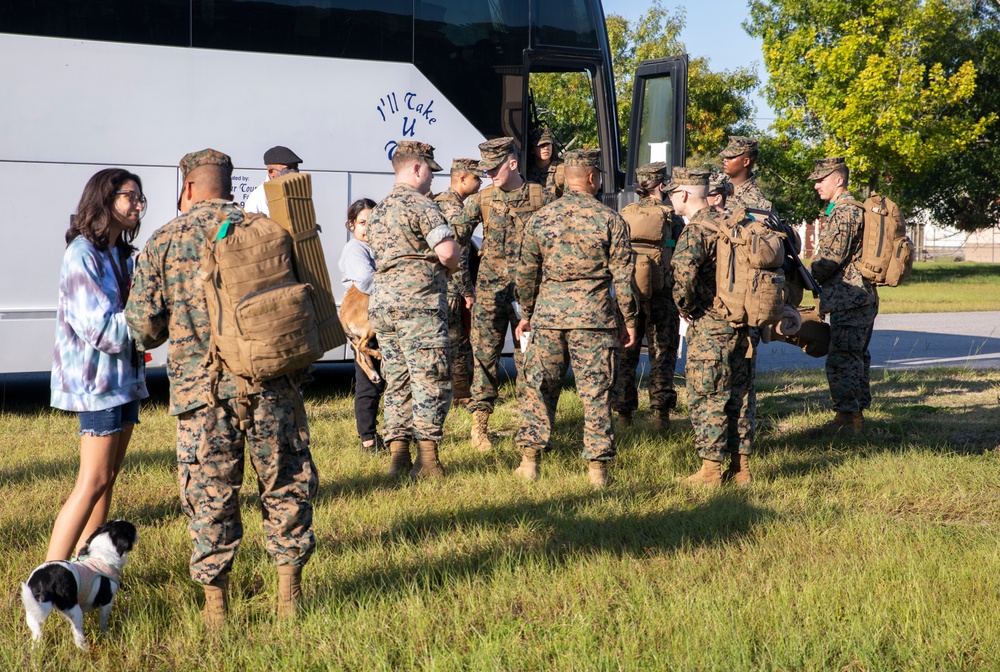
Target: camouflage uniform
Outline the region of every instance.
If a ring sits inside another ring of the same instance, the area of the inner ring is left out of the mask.
[[[397,183],[391,192],[370,213],[368,227],[368,238],[376,262],[375,283],[369,309],[370,324],[376,333],[382,354],[382,372],[386,383],[383,429],[386,442],[416,440],[440,443],[452,393],[451,348],[448,332],[447,279],[445,270],[433,249],[444,240],[454,238],[454,233],[433,201],[409,185]]]
[[[537,183],[543,187],[546,197],[546,202],[550,202],[562,196],[565,190],[564,162],[555,156],[555,143],[550,129],[546,128],[533,130],[531,137],[531,142],[533,147],[537,146],[552,145],[553,153],[548,166],[544,168],[539,167],[534,164],[534,157],[529,157],[529,167],[526,174],[527,181]]]
[[[478,224],[483,223],[483,243],[480,252],[480,263],[476,284],[476,302],[473,307],[471,339],[474,357],[474,368],[471,400],[467,407],[470,412],[483,411],[492,414],[498,394],[498,364],[509,326],[512,332],[518,322],[514,307],[514,269],[510,267],[520,256],[524,227],[532,213],[532,192],[539,187],[526,181],[521,187],[508,192],[489,186],[467,201],[462,214],[452,223],[461,244],[466,244]],[[517,371],[523,370],[523,354],[515,346],[514,359]],[[485,156],[494,149],[491,141],[480,146]],[[534,200],[541,204],[549,202],[543,194],[537,192]]]
[[[452,275],[448,282],[447,298],[448,308],[448,330],[452,348],[453,396],[455,400],[468,399],[471,394],[471,384],[473,368],[473,359],[472,348],[465,316],[467,312],[465,298],[475,296],[474,288],[469,268],[470,244],[462,245],[459,267]],[[462,200],[454,190],[450,188],[433,199],[449,223],[453,221],[461,214],[463,207]]]
[[[634,253],[641,253],[643,246],[638,242],[632,227],[638,220],[651,211],[657,216],[666,217],[662,239],[656,245],[662,252],[660,266],[664,281],[662,290],[655,292],[649,301],[640,300],[638,291],[634,288],[638,311],[636,341],[632,347],[625,349],[614,388],[613,410],[630,416],[638,407],[638,396],[636,380],[636,369],[640,358],[643,334],[647,342],[650,371],[648,377],[650,408],[659,411],[665,411],[676,407],[677,395],[673,382],[680,337],[680,316],[672,296],[673,281],[670,261],[678,235],[683,227],[683,220],[675,215],[669,205],[651,197],[646,197],[624,209],[621,214],[628,225]],[[651,178],[640,171],[646,168],[658,168],[649,175],[662,175],[665,164],[660,163],[636,169],[640,180]]]
[[[616,455],[610,405],[618,351],[616,310],[620,310],[627,326],[635,326],[636,314],[631,285],[633,268],[627,225],[619,215],[585,192],[568,191],[562,198],[536,212],[525,234],[516,283],[525,318],[531,322],[531,336],[527,351],[521,400],[522,422],[516,439],[518,447],[544,450],[549,443],[556,407],[567,367],[567,358],[571,361],[585,416],[583,459],[608,461]],[[610,293],[613,282],[616,297]]]
[[[823,315],[830,314],[830,347],[826,362],[826,372],[835,411],[846,413],[856,413],[869,408],[871,403],[869,346],[880,299],[875,286],[862,276],[857,263],[860,259],[863,239],[863,212],[858,206],[843,202],[854,198],[848,191],[835,197],[827,209],[827,221],[823,228],[811,266],[812,275],[821,287],[820,307]],[[819,161],[810,179],[822,179],[838,165],[843,165],[843,160],[828,159]]]
[[[200,277],[202,253],[208,230],[227,218],[238,224],[244,214],[240,207],[225,200],[206,200],[194,204],[188,212],[155,231],[137,259],[135,277],[126,311],[127,322],[140,348],[148,351],[169,339],[167,369],[170,382],[170,414],[178,416],[177,453],[181,502],[195,549],[190,560],[190,574],[197,583],[208,584],[229,571],[242,536],[239,499],[244,477],[244,445],[248,443],[252,466],[257,474],[268,550],[278,565],[305,565],[315,547],[311,503],[319,483],[309,450],[308,427],[299,390],[285,378],[264,382],[259,393],[252,393],[249,398],[254,424],[248,431],[241,430],[237,412],[237,386],[233,377],[223,371],[213,395],[210,374],[203,364],[209,350],[210,328],[205,295]],[[187,155],[180,165],[184,175],[198,166],[212,163],[231,167],[228,157],[211,149]]]
[[[695,213],[681,233],[671,262],[674,275],[673,296],[681,315],[691,323],[687,331],[687,353],[686,374],[691,420],[699,456],[704,460],[723,462],[728,453],[751,454],[756,422],[755,396],[748,394],[752,386],[752,363],[746,356],[749,345],[749,329],[745,327],[736,328],[723,319],[714,307],[716,288],[716,252],[719,228],[724,226],[723,215],[706,207]],[[675,176],[686,169],[674,169]]]
[[[746,208],[752,208],[766,210],[773,210],[773,205],[763,194],[756,182],[756,176],[752,174],[749,178],[742,183],[733,185],[733,198],[741,205]]]

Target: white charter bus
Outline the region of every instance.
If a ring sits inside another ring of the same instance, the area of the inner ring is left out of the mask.
[[[48,371],[51,364],[63,236],[87,178],[104,167],[121,166],[140,175],[149,204],[137,243],[140,247],[154,229],[175,217],[180,178],[177,162],[187,152],[210,147],[229,153],[235,163],[234,196],[239,203],[265,178],[262,153],[273,145],[290,146],[303,160],[301,169],[312,174],[315,206],[336,299],[342,296],[337,260],[349,235],[343,224],[349,203],[360,196],[380,200],[394,182],[389,159],[397,139],[415,139],[432,144],[443,167],[457,157],[475,157],[483,139],[505,135],[517,137],[525,166],[527,149],[521,141],[537,106],[531,80],[543,73],[569,73],[584,85],[608,175],[604,201],[619,208],[634,194],[633,167],[654,159],[682,166],[685,152],[686,56],[648,62],[638,69],[627,159],[622,162],[610,53],[601,0],[61,0],[0,3],[0,177],[4,200],[4,243],[0,248],[0,373]],[[325,353],[328,362],[351,358],[344,347]],[[441,191],[448,185],[445,172],[432,187]],[[154,353],[154,364],[162,364],[165,347]]]

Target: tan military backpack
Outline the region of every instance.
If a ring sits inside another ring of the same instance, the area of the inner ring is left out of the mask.
[[[206,363],[210,368],[219,367],[252,384],[286,375],[309,365],[323,355],[312,297],[312,286],[298,282],[294,271],[291,235],[277,223],[261,215],[248,213],[237,223],[228,218],[209,230],[209,241],[203,257],[201,278],[204,285],[211,327],[210,352]]]
[[[620,214],[628,224],[634,265],[633,282],[633,289],[637,299],[641,301],[649,301],[667,287],[666,269],[669,265],[673,250],[674,242],[669,236],[671,230],[670,211],[664,207],[641,207],[635,202],[625,207]]]
[[[760,327],[779,323],[785,304],[785,274],[782,268],[785,260],[784,233],[778,232],[759,222],[747,219],[743,208],[735,208],[733,215],[716,227],[719,235],[717,246],[716,287],[715,309],[733,326]]]
[[[862,276],[877,286],[897,286],[909,278],[912,271],[915,249],[914,245],[907,235],[905,223],[897,204],[873,191],[864,204],[851,198],[843,201],[862,208],[864,212],[864,229],[861,254],[858,266]]]

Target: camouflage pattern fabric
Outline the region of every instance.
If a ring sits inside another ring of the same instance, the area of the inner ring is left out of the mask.
[[[610,460],[616,455],[610,403],[612,387],[616,372],[617,351],[619,347],[615,329],[559,329],[533,328],[526,354],[524,374],[525,381],[519,405],[522,418],[516,441],[518,447],[548,449],[558,400],[567,371],[567,365],[571,363],[575,378],[577,391],[584,409],[584,432],[582,457],[586,460]]]
[[[516,442],[521,447],[547,447],[557,402],[568,361],[572,363],[578,391],[584,406],[584,458],[607,460],[615,456],[613,429],[611,421],[611,390],[616,373],[619,346],[616,339],[618,311],[628,326],[635,326],[636,310],[631,287],[633,268],[627,223],[615,212],[585,192],[569,191],[560,199],[539,210],[532,219],[525,234],[516,285],[525,319],[530,320],[532,332],[526,355],[521,407],[522,421]]]
[[[498,365],[509,326],[512,330],[518,322],[513,306],[514,298],[513,278],[507,262],[519,259],[524,223],[530,218],[531,212],[523,212],[517,216],[512,213],[513,208],[527,208],[530,204],[530,183],[525,182],[520,188],[506,192],[497,188],[490,189],[486,200],[489,210],[484,212],[482,194],[473,195],[468,200],[461,215],[451,222],[461,244],[467,243],[476,227],[482,222],[484,235],[476,287],[476,302],[472,310],[471,340],[474,362],[473,379],[470,402],[466,408],[471,412],[482,410],[492,413],[498,394]],[[515,365],[518,371],[522,370],[523,360],[519,348],[515,348]]]
[[[428,198],[406,184],[396,184],[388,196],[373,209],[369,217],[368,236],[376,264],[375,283],[369,309],[370,324],[376,333],[382,354],[382,373],[385,380],[383,434],[386,442],[411,439],[441,442],[443,425],[452,397],[451,352],[447,323],[447,285],[446,270],[433,251],[434,246],[455,236],[438,207]]]
[[[733,184],[734,190],[733,194],[730,198],[735,199],[739,204],[746,208],[754,208],[766,210],[773,210],[772,203],[763,194],[756,182],[756,176],[752,175],[748,179],[739,184]]]
[[[849,192],[844,192],[833,199],[833,207],[821,232],[811,266],[811,273],[821,288],[820,306],[823,315],[870,305],[877,302],[877,289],[862,276],[856,262],[860,260],[863,238],[863,213],[860,207],[842,202],[854,198]]]
[[[473,356],[470,336],[465,323],[465,297],[471,297],[475,295],[469,267],[469,260],[472,248],[470,244],[462,245],[459,267],[452,275],[448,282],[448,330],[452,351],[453,399],[466,399],[470,398],[473,370]],[[456,192],[450,188],[434,198],[449,224],[462,214],[463,207],[462,200]]]
[[[240,496],[244,478],[244,443],[249,448],[250,462],[257,476],[268,553],[279,564],[305,565],[314,550],[315,540],[312,530],[312,501],[318,488],[318,475],[312,462],[307,435],[300,433],[295,417],[304,416],[298,391],[284,378],[263,383],[264,392],[250,397],[254,424],[247,433],[240,431],[236,400],[229,399],[214,407],[202,407],[182,413],[178,418],[177,454],[181,507],[188,519],[188,528],[194,547],[190,560],[190,576],[198,583],[207,584],[229,571],[243,534],[240,512]]]
[[[825,365],[834,411],[852,413],[869,409],[871,404],[870,373],[871,356],[869,346],[878,309],[878,301],[867,306],[830,313],[830,346]]]
[[[648,381],[650,405],[651,409],[671,409],[676,407],[677,395],[674,385],[674,373],[680,341],[680,316],[672,296],[673,277],[670,261],[676,241],[683,227],[683,221],[669,210],[672,224],[667,233],[669,241],[663,250],[662,265],[664,280],[663,290],[655,295],[649,302],[639,302],[638,307],[636,344],[624,350],[615,383],[613,398],[613,410],[617,412],[634,412],[638,407],[638,394],[636,378],[636,368],[640,360],[643,336],[646,340],[650,366]],[[630,207],[663,209],[661,202],[653,198],[645,197]],[[626,208],[621,215],[628,224],[630,209]]]
[[[562,196],[565,190],[565,179],[562,171],[559,167],[563,165],[563,160],[553,157],[546,168],[541,168],[532,164],[528,169],[526,177],[527,181],[540,184],[543,188],[548,203]]]
[[[687,333],[687,358],[686,371],[688,398],[696,446],[702,459],[722,461],[726,453],[750,454],[756,427],[756,398],[753,392],[753,361],[746,357],[750,336],[748,328],[735,329],[714,309],[716,266],[717,231],[725,215],[704,208],[695,214],[681,233],[671,262],[674,276],[673,296],[680,312],[690,323]]]
[[[585,192],[569,191],[560,199],[540,209],[531,220],[524,238],[516,281],[516,291],[525,318],[531,320],[532,328],[565,329],[569,328],[616,329],[618,309],[627,326],[635,327],[636,308],[631,285],[634,268],[627,225],[620,215]],[[610,292],[613,283],[615,296]]]
[[[169,340],[166,368],[170,384],[170,414],[175,415],[205,405],[211,397],[210,374],[203,364],[210,347],[210,327],[205,294],[200,278],[202,253],[207,237],[207,230],[228,218],[239,222],[244,215],[240,206],[218,199],[202,201],[193,205],[189,212],[173,220],[154,232],[136,259],[134,280],[125,312],[132,335],[140,350],[150,350]],[[221,399],[236,397],[236,380],[224,371],[220,377],[216,396]]]

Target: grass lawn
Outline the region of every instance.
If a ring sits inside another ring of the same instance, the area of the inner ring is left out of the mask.
[[[951,262],[920,262],[915,264],[911,277],[899,287],[879,287],[880,305],[881,314],[898,313],[1000,311],[1000,264]],[[808,294],[804,303],[808,305],[813,301]]]
[[[509,435],[487,456],[469,449],[469,414],[451,413],[441,456],[449,474],[444,481],[396,485],[383,476],[388,458],[363,455],[356,447],[351,399],[342,378],[328,376],[312,387],[308,399],[313,452],[322,480],[313,524],[320,544],[305,573],[305,612],[294,625],[275,621],[276,577],[264,547],[255,483],[249,469],[243,495],[245,536],[233,573],[233,623],[218,637],[205,634],[197,611],[202,597],[186,572],[190,546],[177,494],[173,422],[161,398],[145,407],[116,492],[112,515],[133,520],[141,531],[105,638],[88,617],[89,654],[76,651],[66,622],[53,615],[40,648],[31,649],[17,586],[43,558],[54,517],[76,476],[78,442],[75,417],[5,397],[0,418],[0,526],[4,542],[0,549],[0,669],[8,670],[633,670],[806,670],[991,669],[1000,658],[1000,581],[997,422],[1000,374],[995,370],[876,371],[869,434],[861,440],[810,440],[803,432],[830,416],[823,372],[773,373],[758,380],[760,414],[756,481],[750,489],[691,490],[674,482],[698,467],[683,399],[671,432],[659,436],[641,411],[633,428],[620,435],[614,484],[604,492],[591,491],[581,459],[581,407],[572,387],[561,398],[553,451],[544,458],[541,481],[529,485],[511,474],[519,461]],[[517,418],[509,384],[493,422],[500,431],[515,429]]]

